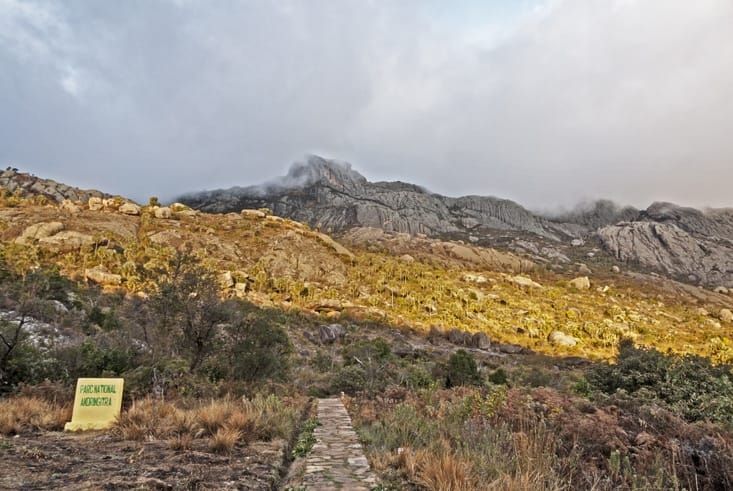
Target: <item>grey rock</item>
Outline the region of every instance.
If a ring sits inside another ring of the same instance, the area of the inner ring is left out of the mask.
[[[478,332],[473,335],[471,339],[471,346],[478,349],[485,350],[489,349],[491,346],[490,340],[486,334],[482,332]]]
[[[357,227],[372,227],[390,231],[414,234],[421,233],[431,236],[462,232],[467,240],[471,231],[485,229],[514,230],[530,232],[542,237],[557,240],[566,232],[548,219],[535,215],[513,201],[491,197],[471,196],[451,198],[432,193],[419,186],[401,182],[369,182],[349,165],[311,155],[305,163],[294,164],[287,175],[271,183],[260,186],[242,187],[191,194],[181,197],[180,201],[202,211],[222,213],[247,209],[270,208],[274,214],[302,222],[323,230],[339,231]]]
[[[331,324],[329,325],[323,325],[319,327],[319,339],[322,344],[332,344],[341,339],[345,336],[346,332],[345,327],[339,324]]]
[[[592,260],[607,253],[623,264],[624,269],[652,270],[682,281],[733,288],[733,209],[722,209],[702,211],[666,203],[654,203],[645,210],[619,206],[607,200],[601,200],[568,213],[551,216],[536,214],[511,201],[492,197],[470,196],[451,198],[432,193],[417,185],[400,182],[370,182],[347,164],[312,156],[305,162],[294,165],[286,176],[261,186],[240,187],[190,194],[179,199],[201,211],[221,213],[250,209],[269,208],[277,215],[306,223],[315,228],[330,232],[338,232],[358,227],[410,234],[470,241],[472,237],[499,238],[500,245],[510,247],[552,264],[571,262],[568,256],[570,247],[580,247],[596,240],[603,246],[603,252],[596,249],[583,253]],[[472,254],[467,246],[458,246],[451,253],[467,257]]]
[[[118,212],[129,215],[140,215],[141,211],[141,207],[135,203],[129,202],[125,202],[119,207]]]
[[[29,226],[22,232],[20,236],[15,239],[15,242],[19,244],[29,244],[36,240],[41,240],[52,236],[64,230],[64,225],[60,222],[43,222],[35,224]]]
[[[105,196],[105,194],[96,190],[84,190],[68,186],[49,179],[43,179],[28,173],[23,173],[13,169],[7,169],[0,174],[0,186],[5,188],[12,193],[19,192],[22,197],[42,196],[53,202],[60,204],[65,200],[86,202],[91,196]]]
[[[447,336],[448,341],[456,345],[461,345],[463,346],[470,345],[472,337],[471,334],[456,328],[449,330]]]
[[[692,234],[674,223],[661,223],[646,221],[620,223],[600,229],[597,234],[604,247],[618,260],[656,270],[669,276],[693,283],[700,282],[706,285],[718,285],[733,288],[733,242],[703,235],[698,233]],[[707,226],[702,228],[708,230]]]
[[[172,211],[170,207],[156,207],[153,211],[155,218],[162,219],[170,219],[172,216]]]

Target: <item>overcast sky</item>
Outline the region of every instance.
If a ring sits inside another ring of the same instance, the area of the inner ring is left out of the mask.
[[[479,194],[506,197],[540,210],[603,197],[642,207],[661,199],[692,205],[733,206],[733,2],[729,0],[479,0],[462,2],[337,0],[267,1],[34,1],[0,0],[0,164],[83,187],[92,187],[146,201],[153,194],[168,199],[187,191],[255,184],[286,173],[291,163],[310,153],[348,161],[370,180],[400,179],[449,195]]]

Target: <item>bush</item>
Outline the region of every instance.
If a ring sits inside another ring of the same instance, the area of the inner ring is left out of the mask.
[[[461,349],[453,353],[450,357],[448,362],[446,380],[446,386],[449,387],[464,385],[479,385],[481,382],[481,378],[478,372],[476,363],[473,355]]]
[[[683,416],[688,421],[706,420],[730,423],[733,419],[733,374],[730,367],[725,365],[713,366],[709,359],[694,355],[665,355],[654,349],[637,348],[628,339],[620,342],[618,359],[616,365],[600,365],[589,370],[587,377],[589,384],[597,390],[610,394],[622,391],[640,399],[658,402]]]
[[[232,377],[243,381],[257,381],[269,378],[274,379],[283,379],[288,372],[289,368],[289,356],[293,350],[287,334],[283,328],[270,320],[265,313],[257,315],[250,315],[229,327],[229,332],[234,341],[229,351],[229,365]]]

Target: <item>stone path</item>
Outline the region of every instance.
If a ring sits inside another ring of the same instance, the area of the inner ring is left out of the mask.
[[[364,454],[356,433],[352,427],[350,418],[341,400],[337,398],[318,399],[318,420],[320,425],[315,428],[314,435],[317,440],[306,460],[306,467],[302,485],[309,490],[321,490],[325,491],[342,489],[353,491],[367,491],[375,487],[377,483],[376,477],[371,470],[367,459]]]

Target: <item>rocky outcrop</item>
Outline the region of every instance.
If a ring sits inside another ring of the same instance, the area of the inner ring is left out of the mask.
[[[452,198],[432,193],[418,186],[401,182],[370,182],[347,164],[312,156],[304,163],[294,165],[286,176],[263,186],[241,187],[188,195],[180,200],[195,208],[210,212],[227,212],[267,208],[277,215],[290,218],[325,231],[338,232],[356,228],[445,239],[460,239],[469,243],[508,248],[539,263],[570,264],[580,252],[592,258],[603,252],[597,249],[578,251],[590,238],[596,237],[606,252],[629,267],[651,270],[692,283],[710,286],[733,286],[733,210],[698,210],[665,203],[655,203],[645,210],[619,206],[609,200],[601,200],[565,213],[548,216],[533,213],[514,202],[491,197],[471,196]],[[476,250],[460,244],[445,245],[445,253],[461,261],[475,263]],[[415,256],[408,248],[399,253]],[[577,271],[589,275],[590,269]],[[488,264],[497,263],[496,259],[489,259]],[[514,267],[502,268],[516,271]]]
[[[243,187],[192,194],[183,197],[179,200],[201,211],[221,213],[251,209],[268,208],[276,215],[290,218],[324,230],[341,231],[356,227],[374,227],[387,231],[436,236],[450,234],[475,234],[491,230],[511,230],[528,232],[557,241],[564,232],[550,221],[534,214],[512,201],[489,197],[474,196],[451,198],[432,193],[416,185],[400,182],[370,182],[347,164],[310,156],[306,163],[294,165],[286,176],[272,183],[261,186]]]
[[[49,179],[43,179],[27,173],[22,173],[13,168],[8,168],[4,171],[0,172],[0,188],[4,188],[11,194],[15,194],[23,197],[42,196],[49,200],[60,204],[67,200],[74,202],[87,202],[90,197],[103,197],[108,195],[96,190],[84,190],[66,185]]]
[[[597,234],[606,249],[618,260],[655,270],[685,281],[710,285],[722,285],[726,287],[733,287],[733,241],[715,237],[707,237],[703,234],[692,234],[681,228],[675,223],[662,223],[646,221],[620,223],[600,229]]]
[[[385,250],[401,258],[404,263],[416,260],[444,267],[458,267],[518,273],[530,271],[534,268],[535,264],[531,261],[513,254],[499,251],[489,248],[466,245],[460,242],[452,242],[433,239],[425,236],[386,232],[377,228],[354,228],[343,235],[340,240],[350,245]]]

